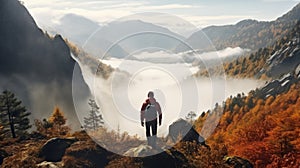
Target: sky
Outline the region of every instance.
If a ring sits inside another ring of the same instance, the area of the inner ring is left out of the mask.
[[[198,27],[202,27],[210,25],[234,23],[242,19],[249,18],[261,20],[272,20],[288,11],[300,1],[298,0],[253,0],[249,1],[235,0],[183,0],[163,0],[165,1],[157,0],[88,0],[23,0],[24,4],[36,19],[45,18],[55,19],[66,13],[73,13],[85,16],[92,19],[96,20],[101,23],[107,22],[123,16],[143,12],[158,12],[176,15],[193,23]]]
[[[217,25],[234,24],[244,19],[254,19],[264,21],[268,21],[273,20],[292,9],[300,0],[252,0],[250,1],[234,0],[166,0],[89,0],[23,0],[24,4],[36,21],[39,26],[43,27],[51,26],[52,23],[57,23],[62,16],[66,14],[71,13],[83,16],[95,21],[101,24],[105,24],[119,18],[139,13],[148,12],[171,14],[184,20],[198,28],[203,28],[212,25]],[[156,20],[161,20],[158,22],[174,27],[175,23],[172,23],[161,18]],[[187,26],[185,24],[181,24],[182,28]],[[175,27],[179,27],[181,25],[177,23]]]

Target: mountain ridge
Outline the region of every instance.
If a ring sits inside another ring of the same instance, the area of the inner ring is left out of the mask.
[[[132,20],[119,20],[111,22],[106,25],[100,26],[96,26],[93,21],[85,17],[74,14],[69,14],[64,16],[60,20],[60,25],[56,25],[56,29],[58,30],[69,39],[74,42],[78,44],[88,52],[92,54],[97,57],[110,57],[123,58],[133,51],[142,49],[147,50],[152,50],[157,47],[169,50],[173,49],[179,44],[181,40],[186,40],[183,36],[173,32],[167,28],[151,23],[143,21],[138,19]],[[82,24],[87,22],[89,25],[82,26]],[[70,23],[69,19],[74,21]]]
[[[254,50],[271,45],[277,40],[283,37],[297,22],[300,18],[300,2],[293,9],[288,12],[275,20],[267,22],[268,21],[258,21],[250,19],[243,20],[234,25],[214,26],[210,26],[196,32],[191,35],[186,41],[187,44],[191,45],[193,49],[214,50],[218,50],[223,49],[226,47],[238,47],[250,49]],[[187,48],[180,44],[175,50],[176,52],[180,52],[188,50]]]
[[[58,35],[51,37],[38,28],[34,20],[24,6],[17,0],[2,0],[0,3],[0,21],[1,25],[0,32],[0,77],[1,81],[0,86],[1,90],[7,89],[13,91],[24,103],[32,113],[31,119],[41,118],[49,114],[55,106],[59,106],[70,119],[70,122],[74,122],[74,129],[78,124],[78,120],[75,114],[75,112],[72,95],[72,78],[75,62],[71,57],[69,48],[66,44],[62,36]],[[85,89],[87,94],[89,91],[86,85]],[[79,82],[84,82],[82,78],[81,79]]]

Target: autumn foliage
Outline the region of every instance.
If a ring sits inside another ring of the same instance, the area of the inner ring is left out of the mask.
[[[38,132],[48,137],[53,137],[57,136],[59,137],[68,135],[70,132],[70,127],[66,125],[66,123],[67,119],[65,118],[64,113],[58,108],[60,107],[55,107],[51,116],[47,119],[39,120],[35,120],[35,125],[37,129]]]
[[[288,92],[277,95],[276,97],[270,96],[266,98],[259,98],[255,95],[254,91],[250,92],[248,96],[240,95],[227,99],[223,105],[224,112],[216,129],[213,135],[208,139],[208,143],[212,145],[216,144],[220,145],[222,144],[226,146],[229,155],[236,155],[248,159],[257,167],[300,167],[300,93],[300,82],[296,83],[297,84],[292,85]],[[206,117],[213,114],[208,114],[203,118],[198,118],[195,123],[196,129],[200,132]]]

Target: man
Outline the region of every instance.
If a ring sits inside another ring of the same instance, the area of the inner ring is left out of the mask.
[[[161,125],[162,119],[162,114],[160,104],[158,103],[154,97],[154,93],[151,91],[149,91],[148,94],[148,99],[146,99],[141,108],[140,119],[141,117],[141,124],[143,128],[144,126],[144,121],[146,121],[146,133],[147,141],[149,146],[152,146],[152,148],[156,148],[157,129],[157,113],[159,116],[159,126]],[[152,131],[152,136],[150,133],[150,128]]]

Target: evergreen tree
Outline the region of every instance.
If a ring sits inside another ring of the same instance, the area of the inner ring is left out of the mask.
[[[87,104],[89,104],[91,108],[89,112],[89,116],[88,117],[84,117],[84,128],[88,130],[96,130],[98,128],[102,127],[104,123],[103,120],[102,116],[99,111],[100,108],[98,106],[95,101],[96,100],[89,99],[89,103]]]
[[[16,138],[18,134],[19,136],[24,134],[30,127],[31,129],[30,121],[28,117],[31,113],[26,111],[28,110],[23,106],[21,101],[17,99],[13,93],[9,91],[5,90],[0,96],[0,117],[1,125],[4,127],[3,130],[6,133],[10,131],[13,138]]]

